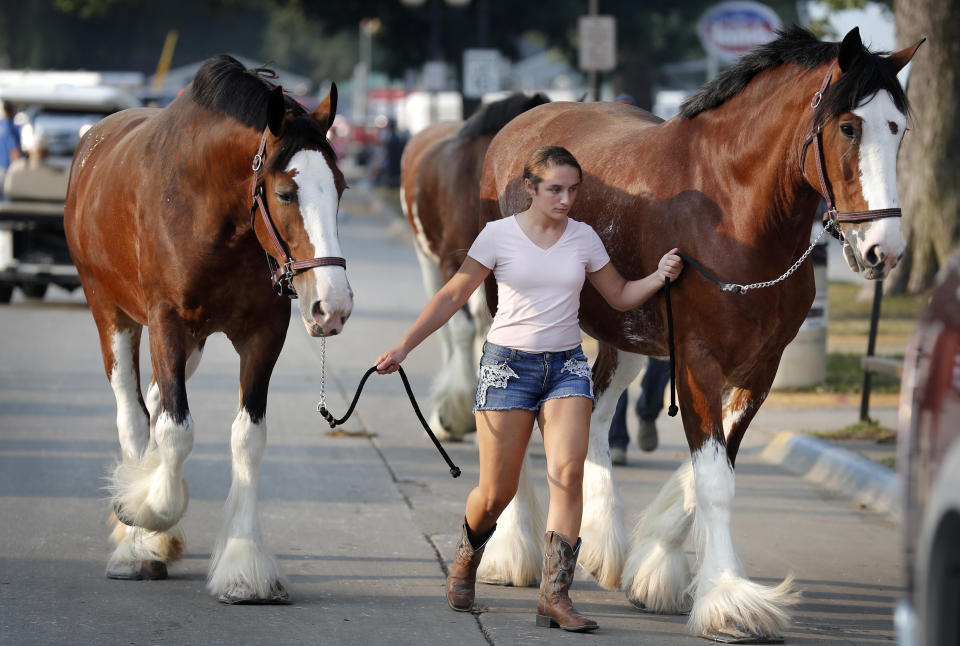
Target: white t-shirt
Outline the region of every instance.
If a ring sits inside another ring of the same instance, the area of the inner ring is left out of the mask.
[[[486,340],[498,345],[529,352],[563,351],[576,347],[582,341],[578,323],[579,309],[579,295],[587,272],[598,271],[611,260],[598,235],[589,225],[569,218],[566,229],[556,243],[548,249],[542,249],[526,236],[514,216],[486,223],[468,252],[469,257],[493,270],[498,286],[498,309]]]

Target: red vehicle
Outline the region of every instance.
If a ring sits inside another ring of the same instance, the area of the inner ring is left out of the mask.
[[[952,257],[912,337],[904,364],[899,413],[898,464],[904,490],[903,523],[906,593],[897,610],[896,621],[900,646],[939,646],[960,644],[960,251]]]

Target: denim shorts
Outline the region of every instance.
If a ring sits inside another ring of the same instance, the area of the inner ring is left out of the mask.
[[[580,345],[567,351],[534,353],[516,350],[485,341],[480,364],[480,372],[475,400],[474,413],[478,410],[502,410],[519,409],[537,411],[545,400],[551,399],[578,396],[589,398],[594,404],[592,376],[590,367]]]

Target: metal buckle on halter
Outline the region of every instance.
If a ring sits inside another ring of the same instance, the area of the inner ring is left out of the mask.
[[[259,171],[262,166],[263,156],[259,153],[254,156],[252,166],[252,170],[255,172]]]
[[[817,91],[814,95],[810,105],[811,108],[817,108],[822,100],[823,92]]]
[[[834,208],[825,210],[822,217],[822,226],[830,235],[839,241],[843,242],[844,238],[843,234],[838,225],[838,210],[834,205]]]

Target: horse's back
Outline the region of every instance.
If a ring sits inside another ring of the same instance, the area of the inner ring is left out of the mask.
[[[106,284],[96,279],[104,272],[116,273],[133,282],[118,289],[115,298],[128,301],[136,290],[137,256],[136,228],[129,215],[139,208],[132,196],[136,176],[143,168],[144,162],[139,155],[129,156],[128,151],[140,128],[161,110],[154,108],[133,108],[110,115],[88,130],[80,141],[72,162],[64,213],[64,227],[68,245],[73,261],[84,284],[104,290]],[[138,316],[143,314],[130,302],[123,308]]]

